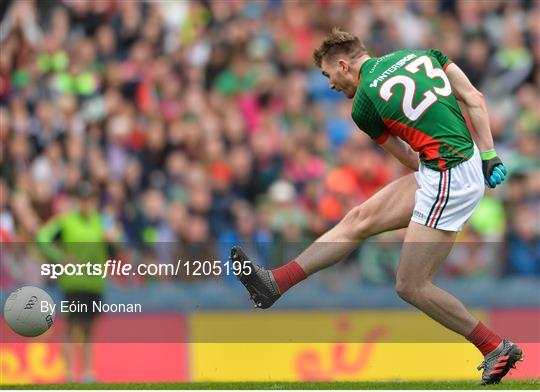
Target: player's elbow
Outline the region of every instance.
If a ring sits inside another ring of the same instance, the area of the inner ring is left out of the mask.
[[[472,89],[466,96],[466,97],[465,101],[468,106],[472,108],[484,108],[486,107],[484,95],[478,90],[476,89]]]
[[[483,93],[476,89],[475,89],[473,93],[472,94],[472,99],[474,103],[484,106],[485,104],[485,98],[483,94]]]

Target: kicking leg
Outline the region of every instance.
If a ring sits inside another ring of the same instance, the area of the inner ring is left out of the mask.
[[[317,271],[335,264],[345,257],[357,247],[361,240],[373,235],[383,232],[407,227],[412,215],[417,185],[414,175],[410,174],[389,184],[360,206],[354,208],[333,228],[319,238],[294,260],[281,267],[270,271],[251,263],[252,273],[238,275],[239,280],[245,285],[256,305],[262,308],[270,307],[284,292],[294,285]],[[245,264],[249,259],[238,246],[234,246],[231,251],[231,259]]]
[[[414,196],[418,185],[412,173],[389,184],[378,192],[365,202],[349,211],[343,219],[333,228],[324,234],[300,254],[295,260],[301,267],[307,276],[335,264],[356,249],[361,241],[371,236],[384,232],[407,227],[411,218],[414,206]]]

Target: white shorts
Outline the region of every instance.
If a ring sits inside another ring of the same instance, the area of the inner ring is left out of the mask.
[[[465,223],[473,213],[484,194],[484,180],[482,170],[482,164],[478,148],[474,145],[474,153],[471,158],[455,167],[442,172],[437,171],[427,168],[421,162],[419,170],[414,174],[419,188],[415,194],[415,206],[411,220],[417,223],[433,228],[449,231],[460,231]]]

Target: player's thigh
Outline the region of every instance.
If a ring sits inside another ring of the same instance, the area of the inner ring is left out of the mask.
[[[452,231],[445,231],[428,227],[411,221],[406,233],[397,274],[397,282],[398,286],[405,284],[414,286],[432,280],[441,263],[445,260],[453,246],[457,233]]]
[[[409,174],[387,185],[360,206],[368,217],[367,221],[366,236],[372,236],[384,232],[404,228],[408,226],[413,212],[415,201],[415,193],[417,189],[417,183],[414,174]]]

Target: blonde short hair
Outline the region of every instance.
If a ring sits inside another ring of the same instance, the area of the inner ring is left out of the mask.
[[[315,49],[313,53],[314,62],[320,69],[323,58],[332,58],[340,54],[344,54],[351,58],[355,59],[364,54],[368,53],[366,48],[362,41],[357,37],[336,27],[334,27],[329,35],[325,39],[318,48]]]

